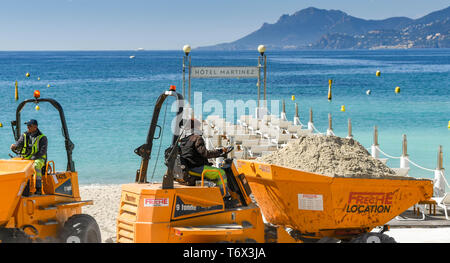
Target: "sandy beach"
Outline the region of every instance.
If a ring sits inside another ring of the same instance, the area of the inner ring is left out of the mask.
[[[106,243],[115,242],[116,238],[116,219],[118,211],[121,189],[121,185],[84,185],[80,186],[80,193],[83,200],[93,200],[95,205],[83,207],[83,212],[91,215],[98,221],[102,236],[102,241]],[[386,234],[394,238],[399,243],[450,243],[450,227],[437,227],[431,228],[392,228]]]
[[[80,185],[80,193],[82,200],[93,200],[94,204],[90,206],[84,206],[81,211],[94,217],[99,225],[103,242],[110,243],[116,241],[116,220],[118,212],[119,203],[121,191],[121,185],[115,184],[110,185]]]

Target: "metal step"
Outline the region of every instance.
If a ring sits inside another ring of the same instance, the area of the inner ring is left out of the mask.
[[[76,201],[70,202],[58,203],[47,206],[39,206],[39,210],[55,210],[59,208],[74,206],[90,205],[94,204],[92,200],[87,200],[85,201]]]
[[[171,227],[174,231],[175,235],[179,236],[198,235],[239,235],[243,234],[244,229],[253,227],[249,222],[243,222],[243,225],[237,224],[216,224],[212,225],[192,226],[183,226]]]
[[[58,208],[56,207],[57,206],[51,205],[46,207],[42,206],[39,206],[39,210],[55,210]]]
[[[38,223],[40,225],[52,225],[59,224],[57,220],[51,219],[50,220],[44,221],[39,220]]]
[[[59,207],[59,208],[62,207],[84,205],[91,205],[93,204],[93,200],[87,200],[83,201],[77,201],[61,203],[54,204],[54,206]]]

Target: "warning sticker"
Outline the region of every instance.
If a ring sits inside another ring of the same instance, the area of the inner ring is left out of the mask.
[[[144,207],[158,207],[169,206],[169,198],[154,198],[156,199],[150,198],[145,198],[144,201]]]
[[[323,195],[315,194],[298,194],[298,209],[301,210],[323,211]]]

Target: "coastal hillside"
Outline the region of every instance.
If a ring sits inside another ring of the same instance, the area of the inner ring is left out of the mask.
[[[301,10],[291,15],[282,15],[275,24],[264,23],[258,30],[233,42],[198,48],[202,50],[253,50],[258,44],[264,44],[271,49],[291,50],[300,49],[369,49],[392,48],[450,48],[450,6],[445,9],[433,12],[423,17],[416,19],[404,17],[396,17],[380,20],[367,20],[355,17],[338,10],[325,10],[312,7]]]

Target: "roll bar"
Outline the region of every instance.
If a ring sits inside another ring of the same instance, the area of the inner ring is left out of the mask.
[[[65,141],[65,145],[67,156],[68,163],[67,164],[67,171],[75,172],[75,165],[72,158],[72,152],[75,146],[70,139],[65,117],[64,112],[60,104],[56,100],[47,98],[37,98],[25,100],[19,104],[16,110],[16,120],[11,122],[14,137],[16,141],[20,138],[21,132],[21,112],[24,107],[27,103],[35,103],[37,104],[41,102],[48,102],[57,110],[58,110],[61,122],[63,134]]]
[[[172,149],[167,160],[168,169],[163,178],[163,183],[162,185],[163,189],[169,189],[173,188],[174,174],[173,170],[174,170],[175,161],[177,152],[175,147],[181,135],[181,128],[184,103],[184,99],[182,95],[173,90],[169,90],[161,94],[158,98],[155,105],[146,141],[146,143],[140,146],[133,151],[142,158],[140,168],[137,172],[135,182],[140,183],[147,183],[147,172],[149,160],[150,160],[154,137],[156,128],[160,126],[157,125],[160,111],[164,102],[168,96],[173,96],[176,98],[178,106],[178,112],[177,112],[175,129],[172,141]]]

